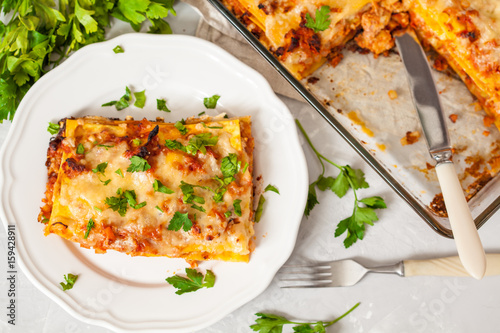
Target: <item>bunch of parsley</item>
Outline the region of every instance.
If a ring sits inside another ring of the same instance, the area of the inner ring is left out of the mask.
[[[11,18],[6,22],[0,22],[0,123],[7,119],[12,120],[20,102],[31,86],[45,73],[58,64],[73,51],[89,44],[105,40],[105,29],[110,26],[111,17],[130,23],[134,30],[139,31],[143,22],[148,21],[152,24],[148,32],[155,33],[171,33],[170,25],[163,19],[170,13],[176,15],[173,6],[174,0],[60,0],[57,4],[52,0],[0,0],[0,9],[6,17]]]
[[[354,203],[353,212],[351,216],[339,222],[335,231],[335,238],[347,232],[344,242],[345,249],[349,247],[359,239],[362,240],[365,232],[365,224],[371,225],[379,219],[374,209],[382,209],[387,207],[383,198],[376,196],[360,199],[357,194],[357,190],[370,187],[365,179],[364,174],[361,170],[352,168],[348,165],[342,166],[333,162],[317,151],[301,124],[297,119],[296,121],[297,125],[308,143],[316,155],[322,167],[322,172],[315,181],[309,185],[308,196],[304,213],[308,217],[315,205],[319,204],[316,193],[316,188],[322,191],[330,190],[341,198],[346,195],[349,189],[352,189],[354,196]],[[326,169],[323,160],[337,168],[340,171],[336,178],[330,176],[326,177],[325,174]]]

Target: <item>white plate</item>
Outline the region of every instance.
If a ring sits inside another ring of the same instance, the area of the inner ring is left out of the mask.
[[[73,315],[86,322],[119,331],[194,331],[212,324],[264,291],[293,250],[306,199],[308,182],[307,168],[293,119],[286,107],[277,97],[262,76],[213,44],[193,37],[175,35],[163,36],[132,34],[121,36],[109,41],[85,47],[73,55],[63,64],[40,79],[22,101],[2,150],[0,185],[1,218],[5,224],[16,224],[17,256],[25,273],[35,285]],[[163,116],[167,122],[174,121],[204,112],[203,97],[221,94],[216,110],[207,111],[211,116],[221,111],[233,116],[252,115],[255,141],[255,176],[262,175],[264,185],[271,183],[279,188],[281,195],[270,192],[264,194],[267,200],[262,219],[256,226],[256,246],[249,263],[202,262],[200,270],[212,269],[217,277],[215,287],[177,296],[174,288],[165,282],[165,278],[184,271],[187,264],[181,259],[134,257],[111,251],[106,254],[96,254],[91,250],[84,249],[55,235],[43,236],[43,225],[36,221],[47,178],[44,164],[50,136],[46,130],[49,121],[54,122],[63,117],[97,115],[123,118],[130,114],[137,119]],[[119,112],[112,107],[103,108],[99,105],[122,96],[126,85],[136,92],[146,89],[147,103],[144,109],[131,107]],[[63,292],[59,284],[67,273],[79,274],[79,278],[73,289]],[[172,113],[156,111],[156,98],[165,98]],[[122,46],[126,53],[115,54],[112,49],[117,45]]]

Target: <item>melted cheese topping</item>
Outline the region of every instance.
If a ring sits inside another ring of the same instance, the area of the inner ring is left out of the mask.
[[[192,260],[216,259],[234,261],[247,261],[251,251],[250,240],[253,235],[252,186],[252,157],[253,141],[250,133],[250,118],[246,117],[226,120],[187,123],[188,134],[183,135],[172,124],[143,121],[112,121],[102,118],[85,118],[66,121],[65,136],[57,150],[62,156],[58,176],[53,188],[53,203],[51,215],[45,230],[46,234],[54,233],[101,253],[111,249],[135,255],[181,257]],[[223,178],[221,171],[221,160],[230,154],[235,154],[242,166],[249,164],[244,173],[240,170],[233,181],[229,184],[221,202],[214,202],[214,192],[202,187],[208,187],[215,191],[220,186],[215,177]],[[194,155],[175,149],[168,149],[165,145],[165,140],[176,140],[186,147],[193,136],[205,133],[218,137],[216,146],[207,146],[205,155],[199,151]],[[106,203],[106,198],[119,197],[118,190],[125,191],[134,191],[137,203],[147,203],[143,207],[135,209],[129,205],[123,217]],[[187,213],[194,226],[188,231],[167,229],[176,212]],[[145,146],[147,151],[145,158],[152,168],[146,171],[128,172],[131,157],[145,150]],[[193,208],[193,203],[184,202],[181,181],[194,185],[194,194],[204,199],[204,204],[196,203],[203,211]],[[171,194],[156,192],[152,186],[156,179],[172,190]],[[233,204],[236,199],[241,200],[241,217],[235,214]],[[108,163],[103,173],[93,172],[102,163]],[[149,134],[158,124],[159,132],[148,141]],[[94,225],[85,239],[87,225],[92,218]],[[77,154],[78,145],[84,145],[85,154]],[[141,144],[137,146],[135,139],[141,140]],[[226,212],[232,213],[229,217],[224,216]]]

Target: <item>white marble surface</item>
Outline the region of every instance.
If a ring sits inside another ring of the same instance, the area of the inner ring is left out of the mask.
[[[367,276],[357,285],[344,288],[310,289],[280,289],[276,278],[262,294],[202,332],[251,332],[249,326],[255,322],[255,312],[271,312],[299,320],[330,320],[343,313],[357,302],[362,303],[353,313],[326,331],[331,332],[369,332],[373,333],[434,332],[462,333],[471,332],[500,332],[500,277],[487,277],[480,281],[469,278],[437,277],[422,277],[402,278],[395,275],[371,275]],[[309,219],[303,218],[295,249],[289,261],[296,262],[308,259],[327,260],[354,258],[365,264],[387,264],[406,259],[419,259],[455,255],[456,251],[453,241],[442,237],[433,232],[376,174],[310,106],[282,96],[294,117],[299,119],[320,152],[341,164],[348,164],[365,172],[371,188],[360,191],[361,196],[379,195],[385,198],[389,208],[379,211],[380,220],[373,227],[369,227],[364,240],[347,249],[343,247],[341,239],[333,237],[336,223],[350,214],[352,202],[349,197],[339,199],[332,193],[318,192],[320,204],[313,211]],[[0,237],[0,288],[0,332],[66,332],[70,333],[91,332],[111,332],[104,328],[89,325],[72,317],[45,295],[34,287],[19,270],[17,277],[16,296],[17,313],[15,326],[7,324],[7,244],[5,230],[1,228]],[[500,211],[480,229],[479,233],[487,252],[500,252]],[[178,16],[170,19],[175,33],[194,34],[197,17],[194,11],[183,3],[177,4]],[[304,144],[311,182],[320,173],[320,166],[311,150]],[[4,141],[10,127],[7,121],[0,125],[0,143]],[[112,33],[118,34],[131,31],[126,26],[115,26]],[[292,332],[291,327],[284,332]]]

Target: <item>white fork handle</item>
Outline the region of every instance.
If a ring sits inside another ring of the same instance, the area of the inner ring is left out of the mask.
[[[441,188],[451,227],[454,237],[458,254],[465,270],[472,276],[477,279],[481,279],[484,275],[486,270],[486,262],[485,253],[474,222],[471,215],[467,202],[464,196],[462,188],[458,179],[453,162],[445,162],[436,165],[436,171]]]
[[[404,276],[421,276],[425,275],[440,276],[469,276],[469,273],[464,268],[458,256],[452,256],[454,257],[449,257],[426,260],[406,260],[403,262],[404,266]],[[500,275],[500,254],[486,254],[487,268],[485,274],[487,276]]]

